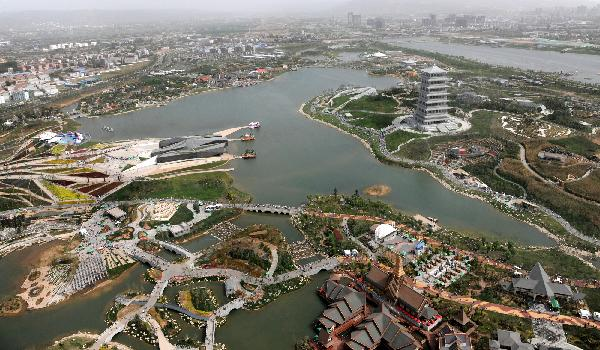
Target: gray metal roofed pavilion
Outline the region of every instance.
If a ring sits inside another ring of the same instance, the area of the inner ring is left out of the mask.
[[[542,297],[550,299],[557,297],[570,298],[573,296],[573,292],[569,286],[564,284],[551,282],[549,277],[539,262],[534,265],[527,278],[514,278],[512,281],[512,289],[516,292],[523,293],[532,296],[533,298]]]
[[[520,350],[534,350],[534,348],[531,344],[522,342],[521,336],[518,332],[514,332],[505,330],[497,329],[497,339],[489,341],[490,350],[499,350],[503,349]]]
[[[227,138],[216,136],[193,136],[189,137],[179,137],[163,140],[159,142],[159,149],[152,152],[151,157],[157,157],[157,163],[162,163],[185,160],[218,156],[223,154],[228,144]]]
[[[471,350],[472,346],[471,341],[468,335],[464,333],[450,333],[446,334],[438,339],[439,345],[439,350]]]

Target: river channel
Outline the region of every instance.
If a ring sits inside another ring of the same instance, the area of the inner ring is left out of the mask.
[[[561,72],[574,74],[568,78],[582,82],[600,84],[600,56],[596,55],[571,53],[562,53],[554,51],[549,51],[503,47],[478,46],[455,43],[438,42],[435,38],[423,37],[419,38],[390,39],[385,42],[403,47],[428,51],[455,56],[460,56],[488,64],[517,67],[522,69],[557,73]]]

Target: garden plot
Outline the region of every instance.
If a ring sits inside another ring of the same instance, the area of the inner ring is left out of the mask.
[[[502,128],[516,135],[528,138],[551,138],[564,137],[569,135],[573,132],[571,129],[540,120],[538,120],[526,117],[521,117],[509,115],[506,115],[501,117]]]

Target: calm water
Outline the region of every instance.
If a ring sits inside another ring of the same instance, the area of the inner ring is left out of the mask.
[[[258,119],[265,125],[257,134],[257,139],[253,146],[260,156],[254,161],[234,161],[236,186],[251,193],[257,202],[300,204],[310,193],[330,193],[335,186],[340,192],[350,193],[376,183],[389,184],[393,192],[384,200],[408,212],[418,212],[438,217],[443,224],[525,243],[550,244],[549,240],[538,231],[506,216],[485,204],[456,194],[445,189],[424,173],[380,164],[353,138],[300,116],[296,111],[301,103],[326,89],[335,89],[341,84],[369,85],[383,87],[394,85],[395,81],[388,78],[374,78],[357,71],[333,69],[310,69],[286,74],[271,82],[247,89],[233,89],[186,98],[160,109],[149,109],[124,116],[84,120],[83,130],[101,140],[200,134],[246,124]],[[152,287],[142,279],[144,267],[138,266],[113,286],[42,311],[28,312],[13,318],[0,318],[0,349],[39,349],[60,337],[81,330],[100,332],[105,328],[103,318],[115,295],[130,289],[149,291]],[[313,334],[310,325],[324,308],[314,291],[327,276],[321,273],[307,287],[283,297],[259,311],[233,311],[224,327],[217,329],[217,339],[227,344],[229,349],[292,349],[296,339]],[[4,282],[0,284],[0,297],[16,293],[37,251],[45,247],[36,247],[12,254],[0,261],[0,273]],[[298,234],[284,217],[248,214],[243,216],[236,222],[242,226],[255,223],[268,223],[280,228],[292,242]],[[115,339],[138,349],[150,348],[124,334]],[[200,250],[214,243],[210,238],[188,242],[191,250]],[[115,128],[114,134],[106,134],[101,131],[103,124]],[[244,146],[232,143],[231,153],[240,152]]]
[[[280,230],[288,243],[296,242],[304,238],[302,234],[292,225],[288,216],[271,214],[249,213],[245,213],[237,219],[232,222],[241,228],[256,224],[264,224],[273,226]]]
[[[447,190],[425,173],[379,163],[358,141],[333,129],[303,117],[297,111],[302,103],[328,89],[337,89],[341,84],[367,85],[383,88],[395,85],[396,80],[386,77],[372,77],[361,71],[338,69],[306,69],[282,75],[273,81],[249,88],[231,89],[189,97],[156,109],[147,109],[123,115],[81,120],[82,130],[98,140],[114,140],[153,137],[166,137],[195,134],[204,134],[246,124],[251,121],[260,120],[263,126],[256,134],[257,140],[251,145],[257,152],[258,158],[251,161],[238,160],[231,163],[236,186],[252,194],[256,202],[297,205],[305,201],[307,194],[331,193],[335,187],[342,193],[352,193],[374,184],[387,184],[393,190],[384,200],[409,213],[420,213],[438,218],[443,225],[529,244],[548,245],[552,242],[536,229],[512,219],[480,201],[470,199]],[[229,152],[240,154],[249,145],[232,141]],[[104,125],[110,125],[115,131],[109,134],[101,130]]]
[[[315,334],[311,326],[313,322],[322,312],[325,305],[315,292],[328,277],[328,273],[323,272],[313,277],[310,283],[301,289],[282,296],[258,311],[238,310],[232,312],[228,317],[226,324],[216,330],[216,341],[226,344],[228,350],[242,350],[293,349],[296,341],[306,336],[311,337]]]
[[[120,279],[118,283],[87,295],[78,296],[63,304],[37,311],[28,311],[16,317],[10,317],[0,318],[0,350],[44,349],[55,339],[80,331],[101,332],[105,327],[104,316],[115,296],[128,290],[150,291],[152,286],[143,281],[144,266],[137,265]],[[0,261],[0,272],[3,279],[0,290],[0,298],[17,293],[21,283],[28,273],[29,266],[24,266],[18,262],[24,261],[43,246],[14,253]],[[146,349],[133,338],[126,336],[121,336],[118,340],[133,346],[137,349]]]
[[[387,42],[404,47],[423,50],[456,56],[460,56],[490,64],[516,67],[529,70],[551,72],[564,72],[575,73],[568,78],[579,81],[600,84],[600,56],[587,54],[565,53],[550,51],[533,50],[503,47],[497,48],[486,46],[477,46],[454,43],[443,43],[430,38],[420,38],[416,39],[407,39],[387,40]]]
[[[192,252],[197,252],[207,248],[219,242],[219,240],[213,236],[208,235],[199,237],[186,242],[179,245]]]

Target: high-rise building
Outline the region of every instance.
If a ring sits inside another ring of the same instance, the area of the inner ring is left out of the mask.
[[[448,112],[450,108],[448,106],[448,86],[447,84],[449,80],[447,71],[444,70],[434,65],[421,71],[421,83],[417,109],[415,115],[417,122],[421,125],[426,125],[442,123],[448,121],[449,116]]]
[[[350,27],[360,27],[361,25],[361,15],[359,14],[355,14],[352,12],[348,12],[347,19],[349,28]]]

